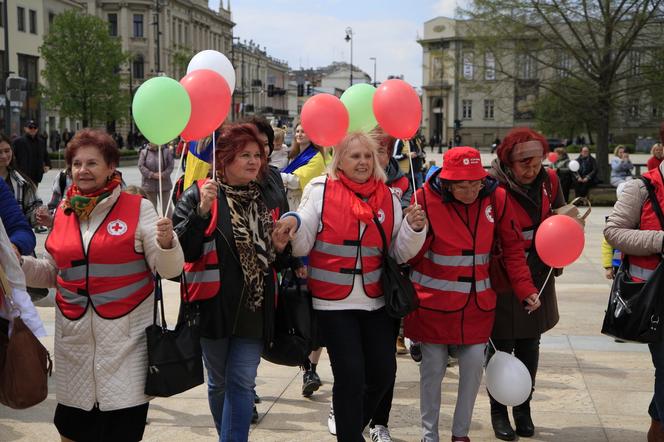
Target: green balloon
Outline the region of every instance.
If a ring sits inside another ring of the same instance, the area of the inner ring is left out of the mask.
[[[344,92],[340,98],[349,113],[349,123],[348,132],[368,132],[375,128],[377,124],[373,111],[373,99],[376,89],[369,84],[363,83],[357,84],[350,87]]]
[[[132,104],[133,117],[138,128],[148,141],[158,145],[165,144],[178,136],[184,129],[188,123],[191,113],[191,103],[188,94],[183,86],[177,81],[168,77],[154,77],[144,82],[135,93]]]

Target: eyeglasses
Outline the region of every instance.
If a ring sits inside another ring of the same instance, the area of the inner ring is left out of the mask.
[[[37,129],[37,126],[31,125],[26,127],[28,127],[28,129]]]

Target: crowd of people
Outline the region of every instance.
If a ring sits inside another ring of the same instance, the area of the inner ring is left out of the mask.
[[[140,151],[138,165],[143,183],[133,192],[126,190],[119,170],[118,140],[101,130],[81,129],[67,142],[64,156],[67,168],[57,175],[48,209],[37,196],[36,188],[48,166],[44,150],[30,143],[37,124],[27,122],[25,140],[14,144],[0,135],[0,260],[29,326],[38,337],[45,334],[27,287],[55,288],[55,425],[63,441],[142,440],[151,397],[144,394],[147,362],[145,328],[152,323],[156,278],[179,278],[185,298],[198,307],[200,339],[210,410],[220,441],[246,441],[256,415],[256,379],[263,349],[273,345],[280,276],[291,269],[308,288],[317,325],[312,353],[303,360],[302,396],[311,397],[323,383],[315,370],[322,352],[327,350],[334,379],[328,428],[341,441],[362,441],[366,426],[373,442],[390,442],[389,419],[397,373],[396,352],[406,336],[411,342],[418,360],[421,438],[425,442],[440,441],[441,384],[452,356],[459,365],[459,383],[451,430],[453,442],[468,442],[474,410],[485,366],[496,350],[513,354],[528,370],[532,383],[530,396],[510,410],[489,394],[490,416],[495,438],[507,441],[536,434],[531,409],[539,362],[541,336],[559,323],[555,278],[563,273],[544,264],[533,241],[538,227],[568,201],[570,190],[583,197],[597,181],[598,167],[587,145],[582,148],[573,171],[565,148],[559,148],[555,165],[543,167],[549,150],[546,138],[529,128],[514,128],[497,142],[496,156],[487,171],[476,148],[460,146],[446,150],[441,167],[423,177],[424,154],[418,143],[402,143],[378,128],[369,133],[350,133],[334,147],[317,146],[297,123],[292,147],[284,144],[285,131],[258,117],[223,125],[216,134],[214,170],[177,195],[172,213],[167,209],[173,186],[170,178],[175,162],[172,150],[149,145]],[[611,165],[611,185],[625,183],[605,232],[608,243],[628,256],[633,276],[646,280],[660,261],[664,234],[653,215],[643,181],[632,179],[633,166],[623,146],[617,147]],[[384,261],[387,255],[407,268],[420,305],[402,320],[388,316],[381,280]],[[664,397],[663,376],[656,376],[648,441],[664,441]],[[652,167],[645,175],[654,186],[660,205],[664,205],[662,145],[652,148]],[[43,255],[36,257],[34,228],[49,227]],[[656,372],[664,370],[664,351],[659,343],[650,345]],[[501,282],[491,272],[493,260],[502,266]]]

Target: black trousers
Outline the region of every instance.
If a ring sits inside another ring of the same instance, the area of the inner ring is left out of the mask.
[[[329,356],[334,377],[333,396],[337,435],[337,440],[343,442],[354,442],[365,441],[361,433],[373,415],[379,402],[394,382],[396,370],[394,327],[394,320],[385,313],[385,308],[374,311],[346,310],[326,311],[317,311],[318,322]]]
[[[379,403],[370,421],[370,427],[372,428],[377,425],[388,426],[389,419],[393,398],[396,374],[396,368],[395,370],[395,378],[393,378],[389,388]],[[400,331],[401,325],[401,320],[395,319],[394,339],[395,343]]]
[[[498,351],[503,351],[512,354],[524,364],[530,373],[534,389],[534,387],[538,366],[539,356],[540,336],[535,338],[517,339],[492,339],[495,346]],[[493,355],[493,348],[489,344],[489,355]],[[532,394],[532,392],[531,395],[526,402],[530,401]]]

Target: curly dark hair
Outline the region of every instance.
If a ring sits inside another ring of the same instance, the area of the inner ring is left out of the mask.
[[[261,165],[258,176],[263,178],[267,169],[267,156],[255,125],[251,123],[236,123],[225,126],[217,139],[215,155],[216,155],[217,169],[223,171],[227,165],[233,162],[237,154],[243,150],[248,143],[255,142],[260,148]]]

